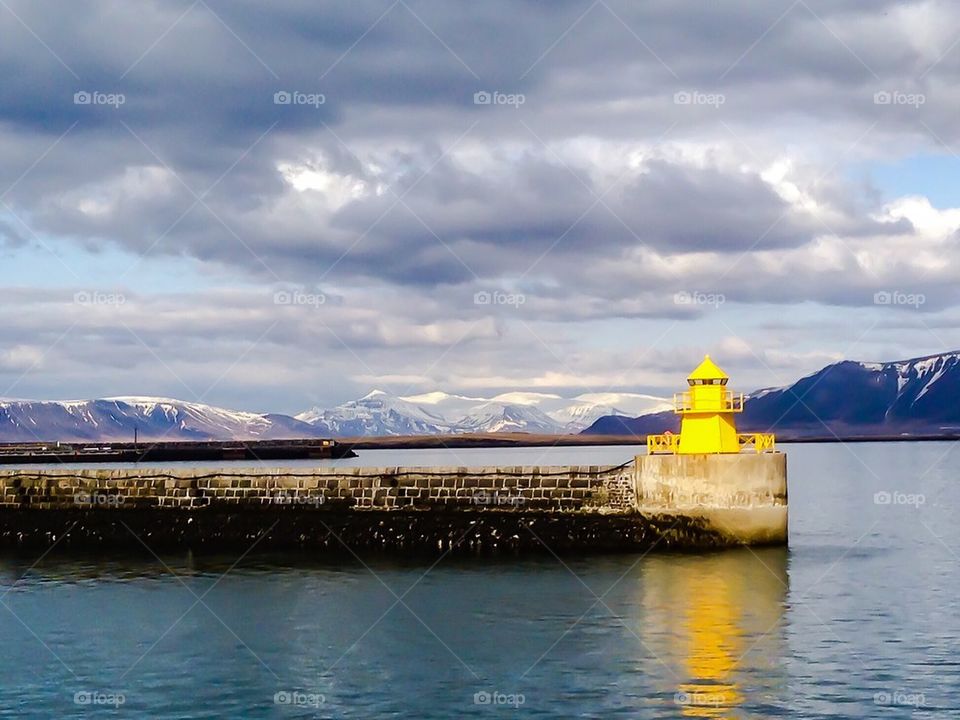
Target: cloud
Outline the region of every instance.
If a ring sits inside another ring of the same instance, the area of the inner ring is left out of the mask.
[[[296,0],[149,4],[135,9],[100,0],[63,4],[9,0],[0,19],[0,248],[36,268],[31,279],[8,278],[1,341],[9,380],[29,348],[54,348],[21,387],[51,394],[146,392],[145,385],[171,395],[211,385],[225,397],[275,399],[289,410],[297,395],[284,382],[339,401],[374,376],[459,387],[628,383],[662,389],[680,358],[697,355],[697,345],[715,343],[759,378],[768,369],[738,349],[785,341],[768,323],[770,312],[811,319],[824,308],[857,322],[869,310],[881,333],[895,315],[922,329],[957,305],[959,211],[935,207],[923,196],[898,198],[857,175],[872,163],[925,153],[952,154],[960,56],[951,33],[960,10],[942,3],[851,0],[707,5],[691,2],[487,2],[455,7],[437,0],[316,5]],[[126,260],[127,273],[53,287],[42,279],[46,246]],[[839,352],[802,324],[786,360],[759,352],[767,365],[798,371]],[[206,279],[194,292],[144,293],[138,282],[161,258]],[[622,339],[640,333],[663,355],[656,366],[625,374],[633,359]],[[922,307],[877,307],[877,291],[924,295]],[[123,292],[129,302],[79,307],[75,292]],[[325,301],[278,306],[277,291],[295,291]],[[523,103],[474,103],[478,91],[523,97]],[[893,342],[886,334],[883,351],[911,353],[913,342]],[[679,302],[703,295],[715,303]]]
[[[16,345],[0,353],[0,372],[26,372],[41,364],[43,360],[44,353],[40,348],[27,345]]]

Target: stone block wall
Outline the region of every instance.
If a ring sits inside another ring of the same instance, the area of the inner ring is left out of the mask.
[[[629,510],[634,504],[634,469],[629,462],[622,466],[509,467],[371,468],[318,468],[307,472],[292,469],[231,471],[210,473],[195,469],[91,470],[0,470],[0,508],[41,509],[91,508],[96,509],[173,509],[290,507],[306,510],[463,510],[572,512]]]

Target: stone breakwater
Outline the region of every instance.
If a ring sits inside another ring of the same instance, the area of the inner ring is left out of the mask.
[[[736,525],[778,499],[761,488],[752,487],[746,496],[726,495],[722,502],[736,512],[718,523],[709,511],[711,499],[703,493],[677,504],[662,483],[653,491],[641,457],[620,466],[389,468],[340,468],[210,471],[192,469],[0,470],[0,546],[146,547],[151,550],[178,548],[202,549],[295,548],[349,552],[359,549],[477,552],[681,549],[716,547],[746,542],[784,542],[775,533],[738,535]]]

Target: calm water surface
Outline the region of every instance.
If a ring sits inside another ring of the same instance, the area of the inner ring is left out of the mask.
[[[402,717],[847,718],[960,717],[960,668],[956,653],[960,622],[957,443],[784,445],[790,461],[791,548],[747,549],[699,555],[633,555],[516,559],[389,560],[375,557],[329,560],[252,553],[244,557],[87,557],[55,551],[45,556],[0,556],[0,717]],[[346,464],[385,465],[619,463],[633,454],[630,447],[431,451],[366,451]]]

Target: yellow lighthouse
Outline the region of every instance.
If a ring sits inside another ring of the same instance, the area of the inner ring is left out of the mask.
[[[760,433],[738,434],[734,415],[743,411],[743,395],[727,388],[729,377],[706,355],[703,361],[687,378],[690,389],[674,396],[675,412],[681,416],[681,430],[679,436],[671,434],[647,436],[648,453],[705,454],[738,453],[744,448],[752,447],[758,452],[774,450],[774,435]]]

